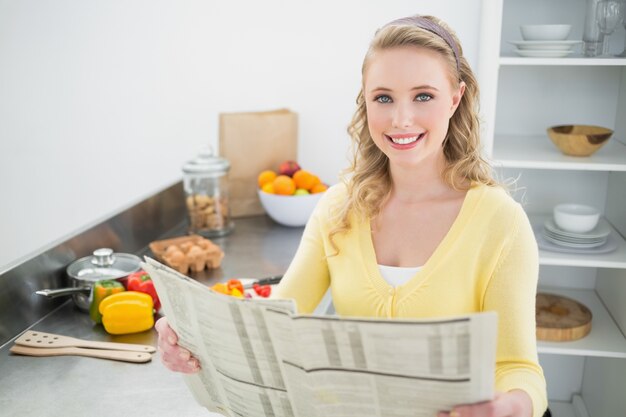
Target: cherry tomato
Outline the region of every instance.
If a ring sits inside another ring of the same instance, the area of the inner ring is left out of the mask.
[[[270,296],[271,292],[271,286],[269,285],[265,285],[261,286],[257,284],[252,286],[254,287],[253,288],[256,293],[261,297],[265,297],[266,298]]]

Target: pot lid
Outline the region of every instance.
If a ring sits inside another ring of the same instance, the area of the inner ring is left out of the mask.
[[[214,155],[212,148],[209,146],[201,148],[197,156],[183,165],[183,173],[190,174],[222,175],[230,169],[230,164],[228,160]]]
[[[131,254],[121,253],[114,253],[112,249],[108,248],[101,248],[94,251],[92,255],[76,260],[67,267],[67,274],[74,279],[85,281],[95,281],[121,278],[126,276],[141,269],[140,263],[141,259],[137,256]]]

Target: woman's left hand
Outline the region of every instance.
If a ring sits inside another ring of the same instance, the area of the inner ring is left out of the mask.
[[[513,390],[506,393],[496,393],[494,400],[468,405],[462,405],[456,406],[449,412],[439,412],[437,417],[532,417],[532,401],[529,395],[525,391],[519,390]]]

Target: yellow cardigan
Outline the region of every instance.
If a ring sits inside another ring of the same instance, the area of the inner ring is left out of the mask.
[[[347,233],[335,235],[334,239],[340,251],[337,256],[328,239],[330,213],[346,198],[346,187],[341,183],[330,188],[319,203],[306,226],[299,248],[283,279],[274,292],[273,297],[295,299],[300,313],[312,313],[330,285],[336,312],[341,316],[400,318],[429,318],[495,310],[498,314],[498,342],[496,358],[496,390],[503,392],[520,388],[532,397],[534,417],[541,417],[547,406],[545,379],[537,358],[535,324],[535,298],[538,275],[538,251],[532,230],[525,212],[502,188],[475,184],[468,192],[457,218],[441,243],[413,279],[394,289],[380,276],[372,240],[369,220],[351,217],[351,229]]]

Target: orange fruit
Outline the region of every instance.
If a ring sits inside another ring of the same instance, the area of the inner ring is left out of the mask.
[[[310,190],[314,187],[319,184],[321,184],[321,180],[317,175],[313,175],[313,183]]]
[[[276,172],[275,172],[271,170],[266,170],[261,172],[258,176],[258,182],[259,188],[263,188],[264,185],[272,182],[277,176]]]
[[[313,194],[325,192],[328,188],[328,186],[322,183],[320,183],[316,185],[309,191]]]
[[[295,183],[297,188],[306,190],[310,190],[315,184],[315,180],[316,176],[309,172],[301,169],[294,173],[292,177]]]
[[[291,177],[284,175],[279,175],[272,182],[275,193],[281,195],[293,195],[296,189],[295,181]]]
[[[264,184],[261,189],[262,189],[262,191],[270,194],[274,194],[275,193],[273,184],[271,181],[270,183]]]

